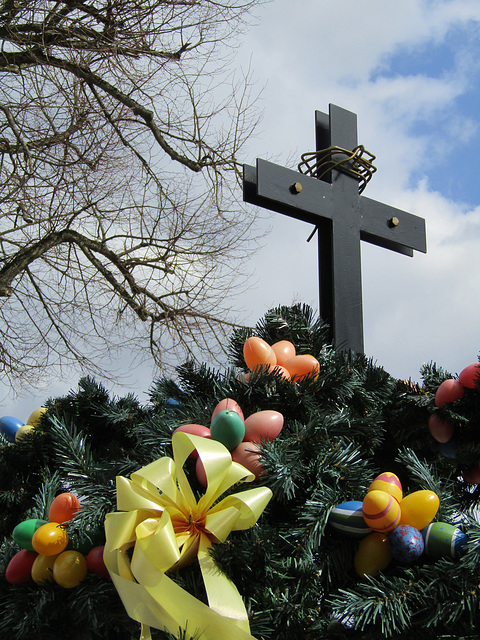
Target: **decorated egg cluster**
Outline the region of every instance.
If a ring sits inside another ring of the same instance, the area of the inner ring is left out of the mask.
[[[455,450],[456,448],[454,438],[455,429],[454,425],[447,417],[442,414],[442,410],[446,403],[452,403],[464,397],[465,389],[473,389],[479,385],[480,377],[480,363],[475,363],[468,366],[459,374],[458,379],[448,379],[443,381],[439,386],[435,395],[435,406],[438,410],[431,414],[428,421],[428,427],[432,436],[438,443],[439,451],[448,458],[454,459],[456,454]],[[463,474],[464,479],[471,484],[480,484],[480,460],[470,469],[466,470]]]
[[[174,432],[179,431],[219,441],[230,451],[233,461],[240,464],[253,473],[258,478],[264,471],[260,461],[260,445],[262,441],[268,442],[276,438],[283,428],[284,418],[280,412],[273,410],[258,411],[245,419],[242,409],[236,401],[230,398],[226,398],[219,402],[212,413],[210,427],[197,424],[187,424],[177,427]],[[196,469],[197,477],[202,486],[206,486],[207,482],[203,466],[195,451],[190,455],[197,458]]]
[[[244,344],[243,351],[244,359],[248,369],[252,372],[261,369],[278,373],[287,380],[297,381],[317,375],[321,369],[318,361],[314,356],[307,354],[297,355],[295,346],[290,341],[282,340],[270,346],[267,342],[259,337],[254,336],[247,339]]]
[[[33,581],[38,584],[45,582],[54,582],[65,588],[74,588],[83,581],[89,571],[105,577],[110,577],[103,561],[103,545],[96,546],[89,550],[86,557],[81,551],[69,548],[69,539],[65,526],[80,509],[80,502],[74,494],[66,492],[57,496],[51,503],[48,514],[48,521],[40,519],[29,519],[18,524],[13,531],[13,539],[21,548],[10,561],[6,569],[5,578],[11,584],[18,584]]]
[[[354,562],[355,570],[358,575],[375,576],[389,565],[392,559],[402,564],[411,564],[424,553],[431,558],[458,558],[463,551],[468,537],[458,528],[443,522],[432,522],[437,513],[439,505],[439,498],[434,492],[427,490],[416,491],[404,497],[400,480],[394,473],[385,472],[376,477],[368,489],[363,501],[351,501],[343,503],[333,508],[329,517],[329,523],[332,528],[352,537],[361,538]]]
[[[13,416],[6,416],[0,417],[0,433],[8,442],[13,443],[20,441],[23,436],[32,431],[39,426],[41,417],[47,410],[46,408],[42,407],[35,410],[29,417],[26,423]]]

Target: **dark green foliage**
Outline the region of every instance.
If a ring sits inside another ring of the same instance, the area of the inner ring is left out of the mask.
[[[244,599],[249,614],[252,635],[259,640],[433,640],[478,637],[480,622],[480,525],[478,520],[479,486],[466,483],[461,475],[480,459],[480,394],[478,389],[467,389],[463,398],[438,410],[433,401],[438,384],[452,375],[431,363],[422,369],[423,384],[396,380],[365,356],[336,351],[328,344],[326,327],[306,305],[271,309],[255,328],[236,331],[230,345],[232,368],[222,372],[188,363],[178,368],[176,380],[160,378],[151,385],[149,403],[143,407],[133,396],[110,398],[104,388],[88,377],[80,382],[78,391],[47,402],[48,411],[38,429],[18,444],[5,444],[0,450],[1,559],[0,582],[0,635],[16,640],[31,636],[41,640],[131,640],[140,636],[139,625],[128,618],[111,582],[90,574],[80,586],[67,591],[53,584],[8,586],[2,574],[17,548],[11,536],[15,524],[30,517],[45,517],[53,496],[70,488],[81,497],[82,509],[68,526],[72,546],[86,548],[103,543],[104,514],[116,509],[115,475],[126,476],[160,456],[171,455],[171,435],[175,428],[186,423],[209,425],[212,411],[220,400],[229,396],[239,403],[246,417],[259,410],[274,409],[284,414],[285,425],[277,440],[262,443],[262,461],[266,474],[253,484],[270,486],[274,496],[254,528],[232,533],[225,543],[212,545],[212,554],[222,571],[233,580]],[[373,478],[384,470],[398,474],[406,494],[423,488],[435,491],[441,500],[437,519],[459,526],[470,537],[466,553],[459,560],[433,560],[424,555],[414,565],[404,566],[394,562],[375,578],[359,578],[352,567],[358,542],[333,530],[328,521],[332,508],[344,501],[362,500]],[[298,353],[311,353],[322,365],[319,376],[292,384],[275,373],[255,372],[247,382],[239,373],[246,371],[242,345],[249,335],[258,335],[271,344],[284,339],[294,343]],[[442,456],[427,427],[429,416],[436,411],[454,422],[457,453],[454,459]],[[177,583],[206,603],[206,595],[198,567],[195,563],[171,576]],[[186,462],[186,472],[197,496],[204,493],[195,476],[195,461]],[[171,635],[152,629],[153,639],[174,640]],[[179,631],[178,638],[186,640],[191,636]]]

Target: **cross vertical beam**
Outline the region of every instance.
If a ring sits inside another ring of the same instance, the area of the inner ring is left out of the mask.
[[[411,257],[414,250],[426,252],[425,221],[418,217],[360,195],[358,175],[334,166],[318,179],[257,159],[256,168],[245,164],[243,184],[245,201],[313,224],[318,232],[320,304],[320,315],[330,325],[332,341],[337,349],[350,349],[363,353],[363,322],[361,266],[361,239]],[[357,121],[356,114],[330,104],[329,115],[316,111],[316,152],[333,147],[353,151],[357,146]]]

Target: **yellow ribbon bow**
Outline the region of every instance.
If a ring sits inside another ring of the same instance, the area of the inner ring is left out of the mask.
[[[142,639],[150,638],[150,627],[167,630],[174,635],[188,628],[189,637],[195,636],[205,640],[255,640],[250,633],[247,613],[242,599],[235,586],[217,567],[210,556],[209,549],[212,542],[223,542],[231,531],[247,529],[254,525],[272,497],[272,491],[264,486],[229,495],[217,503],[220,496],[239,481],[251,481],[256,477],[241,465],[232,461],[229,451],[219,442],[177,431],[172,438],[174,459],[163,457],[132,474],[129,479],[117,477],[117,512],[106,515],[106,540],[104,561],[129,616],[142,624]],[[190,562],[197,557],[208,596],[209,607],[184,590],[165,574]],[[195,448],[205,469],[207,481],[206,492],[197,503],[182,466]],[[133,556],[126,552],[133,546]]]

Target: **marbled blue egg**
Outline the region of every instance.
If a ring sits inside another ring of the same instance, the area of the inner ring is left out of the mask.
[[[10,416],[5,416],[0,418],[0,432],[8,442],[15,442],[15,435],[19,428],[25,424],[17,418]]]
[[[422,534],[425,544],[425,551],[427,555],[435,559],[442,558],[458,558],[465,550],[465,546],[469,538],[458,528],[445,522],[436,522],[430,524],[422,530]]]
[[[400,563],[405,564],[410,564],[420,557],[424,550],[424,540],[421,532],[417,529],[408,525],[400,525],[392,530],[389,535],[388,542],[390,551],[393,558]]]
[[[348,501],[333,508],[330,513],[328,523],[335,529],[351,537],[363,537],[367,535],[372,531],[366,523],[363,516],[362,501]]]

